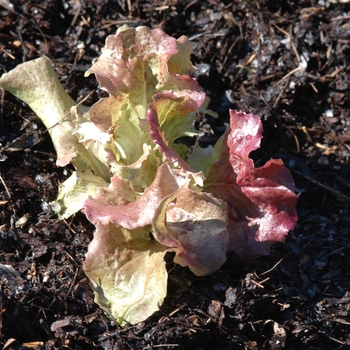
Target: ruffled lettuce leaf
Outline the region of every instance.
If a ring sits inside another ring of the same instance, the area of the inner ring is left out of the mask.
[[[107,188],[98,190],[94,198],[89,197],[85,202],[84,211],[88,219],[94,224],[99,223],[104,224],[113,223],[131,230],[151,224],[154,213],[162,199],[180,188],[186,180],[183,176],[175,174],[168,164],[164,164],[157,170],[157,175],[153,182],[140,197],[126,185],[123,180],[116,176],[112,178],[112,184]]]
[[[167,289],[167,273],[164,260],[166,248],[150,237],[150,226],[143,227],[130,231],[119,226],[111,224],[107,225],[97,224],[93,239],[89,245],[84,264],[84,271],[92,283],[95,293],[95,301],[121,324],[141,322],[158,310],[166,295]]]
[[[89,170],[85,171],[86,172],[74,171],[70,177],[61,184],[60,183],[57,199],[51,205],[52,209],[56,212],[62,214],[62,217],[69,217],[77,212],[77,208],[83,209],[83,204],[87,197],[95,194],[98,189],[108,186],[108,183],[100,177],[96,176]]]
[[[260,119],[256,116],[235,111],[230,111],[230,124],[225,133],[214,148],[213,152],[217,160],[206,167],[204,189],[212,193],[217,197],[222,199],[228,204],[229,212],[228,230],[230,235],[230,241],[228,249],[236,252],[246,260],[252,260],[261,255],[267,255],[271,245],[277,242],[283,242],[289,230],[293,229],[297,221],[296,208],[297,197],[294,191],[294,184],[289,170],[284,167],[283,162],[279,159],[273,159],[269,161],[262,167],[256,168],[253,161],[249,156],[250,152],[259,148],[262,137],[262,125]],[[201,163],[197,153],[196,166]]]
[[[183,266],[188,266],[190,270],[198,276],[202,276],[210,274],[219,269],[222,264],[226,261],[226,254],[229,237],[227,230],[227,204],[221,200],[208,193],[193,191],[189,186],[189,181],[178,190],[165,198],[160,202],[155,213],[152,225],[154,237],[161,243],[166,246],[175,247],[176,256],[173,261]]]

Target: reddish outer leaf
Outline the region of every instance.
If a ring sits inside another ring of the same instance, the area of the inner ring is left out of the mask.
[[[249,156],[250,152],[259,148],[262,135],[262,127],[260,119],[254,115],[230,110],[230,131],[229,128],[223,137],[228,141],[224,141],[220,156],[220,160],[213,164],[212,169],[206,181],[205,190],[213,193],[216,197],[225,199],[229,207],[229,224],[230,242],[229,249],[236,252],[247,260],[251,260],[259,256],[268,254],[270,246],[277,242],[283,242],[289,230],[293,229],[297,220],[296,210],[295,209],[297,197],[294,193],[294,184],[290,173],[283,165],[282,161],[273,159],[260,168],[255,168],[253,160]]]
[[[95,198],[89,197],[85,202],[84,208],[87,218],[94,224],[98,223],[107,224],[111,222],[127,229],[131,230],[151,224],[155,211],[163,198],[178,190],[185,181],[183,177],[174,173],[168,164],[164,164],[159,167],[156,178],[140,197],[133,201],[125,201],[124,199],[126,194],[130,199],[132,190],[125,185],[122,180],[116,177],[112,178],[112,184],[106,189],[100,189]]]
[[[227,231],[227,205],[223,200],[215,198],[212,194],[201,192],[196,192],[188,188],[189,181],[184,186],[169,196],[163,199],[156,210],[152,224],[154,237],[163,245],[171,247],[175,247],[176,255],[173,261],[183,266],[187,266],[198,276],[203,276],[215,272],[225,262],[226,258],[227,245],[229,238]]]

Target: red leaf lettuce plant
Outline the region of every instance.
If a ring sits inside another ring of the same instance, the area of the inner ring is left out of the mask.
[[[194,125],[197,112],[207,113],[205,94],[195,79],[189,76],[192,66],[190,59],[192,47],[185,36],[176,40],[158,29],[151,30],[146,27],[131,28],[124,26],[107,39],[101,55],[86,74],[94,73],[102,89],[108,92],[109,97],[103,98],[90,108],[75,103],[67,94],[59,82],[49,60],[42,58],[22,64],[0,78],[0,85],[28,104],[41,119],[49,130],[57,152],[57,165],[64,166],[71,162],[76,170],[62,185],[54,207],[61,217],[68,217],[82,208],[88,219],[97,227],[88,249],[83,269],[94,287],[96,301],[121,324],[140,322],[156,311],[166,295],[167,279],[164,256],[169,251],[175,252],[175,262],[190,269],[195,275],[202,276],[215,272],[226,261],[226,252],[233,250],[248,261],[268,252],[271,244],[282,241],[296,222],[296,198],[292,177],[280,160],[270,160],[262,168],[255,168],[248,154],[259,147],[262,136],[262,126],[258,116],[230,110],[230,124],[214,146],[191,148],[177,141],[184,137],[197,135]]]

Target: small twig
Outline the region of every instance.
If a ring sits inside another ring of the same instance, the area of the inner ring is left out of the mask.
[[[346,345],[347,345],[347,343],[343,341],[337,339],[329,335],[326,331],[320,330],[318,330],[318,333],[323,334],[329,339],[337,343],[337,344]],[[331,319],[330,321],[332,321]]]
[[[0,47],[0,51],[4,52],[4,53],[12,59],[14,60],[15,58],[9,51],[8,52],[2,44]]]
[[[266,278],[266,279],[260,282],[258,282],[252,279],[251,281],[252,283],[260,288],[264,289],[263,283],[269,280],[269,278]]]
[[[9,198],[11,198],[11,195],[8,189],[8,188],[5,183],[0,173],[0,180],[2,183],[6,191]]]
[[[326,255],[323,259],[325,260],[329,257],[344,250],[345,249],[350,247],[350,245],[346,245],[346,246],[341,247],[333,251]]]
[[[179,307],[171,312],[169,315],[169,317],[171,317],[183,308],[187,306],[187,303],[182,304],[180,307]]]
[[[45,55],[49,55],[49,48],[48,43],[46,39],[46,37],[37,23],[34,17],[33,19],[34,25],[35,25],[37,29],[40,33],[43,39],[44,43],[45,51]]]
[[[270,21],[268,22],[273,25],[273,26],[287,37],[291,39],[291,37],[289,33],[275,24],[274,22]]]
[[[291,128],[285,125],[284,126],[293,136],[294,140],[296,144],[296,149],[297,153],[300,153],[300,144],[298,139],[296,135]]]
[[[282,86],[281,90],[278,95],[275,101],[274,102],[273,106],[275,109],[277,105],[283,94],[284,93],[289,81],[290,80],[287,80],[283,87]]]
[[[343,184],[344,185],[348,187],[349,189],[350,187],[350,182],[344,179],[338,175],[336,175],[336,180],[337,180]]]
[[[297,67],[288,73],[277,82],[276,85],[280,84],[283,81],[296,72],[300,70],[306,69],[303,66],[304,63],[300,56],[297,50],[290,34],[283,29],[281,28],[271,21],[270,20],[270,24],[271,24],[278,30],[286,36],[290,41],[291,46],[294,53],[296,57],[299,64],[298,67]],[[284,90],[283,88],[282,92]]]
[[[301,173],[299,171],[293,170],[293,172],[297,174],[302,176],[311,182],[318,185],[319,186],[329,191],[334,194],[334,195],[339,197],[343,199],[350,200],[350,197],[347,196],[338,191],[333,189],[330,187],[319,182],[315,180],[314,180],[308,176]]]
[[[185,11],[189,9],[188,8],[195,4],[197,1],[198,3],[198,0],[194,0],[192,1],[188,4],[186,5],[184,9]]]
[[[47,132],[51,129],[58,125],[60,123],[69,116],[70,113],[71,115],[71,111],[68,111],[62,118],[50,127],[46,129],[43,133],[43,134]],[[94,92],[92,91],[78,103],[73,107],[77,107],[79,106],[87,100]]]
[[[66,119],[69,115],[70,113],[71,115],[71,111],[68,111],[62,118],[50,127],[43,131],[43,135],[44,134],[49,131],[49,130],[53,128]]]
[[[303,69],[303,68],[300,64],[299,66],[288,73],[279,80],[276,84],[277,85],[284,81],[286,79],[290,76],[294,74],[296,72]]]
[[[226,35],[223,33],[214,33],[210,31],[207,31],[202,33],[196,34],[188,38],[189,41],[192,41],[197,39],[203,36],[207,36],[205,37],[210,38],[222,37]]]
[[[319,92],[315,85],[314,86],[314,82],[313,84],[312,82],[308,84],[312,87],[316,94]]]
[[[292,40],[291,41],[291,45],[297,59],[299,63],[299,64],[303,62],[302,61],[298,52]]]
[[[127,0],[128,11],[129,13],[129,17],[132,17],[132,7],[131,0]]]
[[[70,284],[68,291],[66,295],[66,299],[72,291],[75,285],[76,280],[78,275],[79,269],[77,268],[73,279]]]
[[[266,274],[270,272],[276,268],[283,260],[283,258],[281,258],[273,267],[266,271],[260,274],[261,276]]]
[[[74,16],[71,22],[70,26],[72,27],[74,26],[81,11],[82,5],[83,4],[79,4],[76,11]]]

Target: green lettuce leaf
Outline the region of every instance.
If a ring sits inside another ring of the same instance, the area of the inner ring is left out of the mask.
[[[94,130],[90,132],[95,138],[99,136],[101,141],[97,141],[93,144],[84,143],[86,136],[77,131],[78,121],[83,122],[80,127],[88,120],[85,107],[77,105],[65,91],[59,81],[49,59],[43,57],[18,65],[15,69],[3,75],[0,79],[0,86],[28,104],[44,124],[49,132],[57,154],[57,165],[62,166],[72,163],[78,171],[77,175],[73,173],[70,179],[60,187],[58,198],[54,206],[62,217],[66,218],[83,208],[83,203],[87,196],[96,192],[98,187],[107,186],[110,178],[109,168],[105,161],[105,155],[96,147],[96,143],[104,144],[109,136],[100,132],[91,122],[88,127]]]
[[[97,224],[94,239],[89,245],[84,265],[84,271],[92,283],[95,293],[95,301],[116,319],[119,324],[134,323],[141,322],[158,310],[166,295],[167,289],[167,272],[165,267],[164,256],[166,252],[166,248],[150,237],[150,226],[132,230],[128,230],[113,224],[107,225]]]

